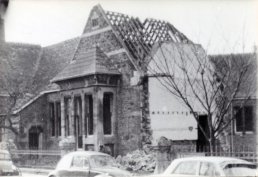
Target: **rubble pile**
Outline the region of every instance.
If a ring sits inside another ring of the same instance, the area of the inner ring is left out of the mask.
[[[132,152],[131,152],[124,156],[119,156],[116,158],[116,162],[118,163],[120,167],[132,172],[137,173],[151,173],[154,171],[156,164],[156,157],[154,153],[149,151],[140,150],[136,150]]]

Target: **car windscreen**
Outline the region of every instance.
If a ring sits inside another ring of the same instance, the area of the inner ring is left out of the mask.
[[[257,166],[253,164],[238,163],[235,163],[231,164],[227,164],[224,168],[223,170],[226,176],[255,176],[257,172]]]
[[[56,167],[56,169],[65,169],[70,168],[72,159],[73,156],[69,154],[67,155],[65,155],[58,163]]]
[[[97,168],[102,167],[112,167],[117,166],[114,159],[110,156],[106,155],[93,155],[90,157],[90,161],[91,167]]]

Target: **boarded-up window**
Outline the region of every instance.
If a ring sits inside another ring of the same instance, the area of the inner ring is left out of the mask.
[[[111,93],[104,93],[103,102],[103,128],[104,134],[112,134],[112,118],[113,102],[113,94]]]

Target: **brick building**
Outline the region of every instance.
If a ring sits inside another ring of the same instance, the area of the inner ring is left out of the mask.
[[[98,5],[92,8],[85,27],[81,36],[46,47],[30,44],[8,43],[4,42],[0,44],[0,71],[10,72],[10,77],[15,78],[17,73],[12,70],[22,73],[21,82],[27,85],[22,98],[18,99],[12,113],[19,134],[15,136],[7,130],[2,130],[1,137],[7,139],[11,136],[15,141],[19,149],[74,149],[97,150],[104,144],[113,155],[122,154],[137,149],[146,143],[151,143],[151,135],[156,125],[151,124],[150,108],[152,104],[149,94],[153,83],[150,78],[146,77],[147,70],[148,56],[153,54],[153,48],[156,43],[167,41],[175,44],[196,45],[169,23],[152,19],[146,19],[143,23],[137,18],[130,17],[126,15],[102,10],[102,6]],[[188,123],[182,128],[185,135],[178,140],[187,140],[191,143],[196,143],[198,138],[196,130],[197,124],[190,117]],[[0,97],[1,116],[6,116],[7,112],[5,101],[8,97],[7,90],[2,89]],[[166,133],[173,134],[173,127],[177,129],[177,125],[173,125],[172,130]],[[162,103],[162,99],[157,100],[153,102]],[[5,82],[1,76],[0,81]]]

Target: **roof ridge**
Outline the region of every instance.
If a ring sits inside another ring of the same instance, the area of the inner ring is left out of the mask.
[[[26,43],[20,42],[4,42],[8,45],[19,46],[25,47],[29,46],[32,47],[36,47],[41,48],[43,47],[39,44]]]
[[[78,36],[76,37],[70,38],[59,42],[54,44],[49,45],[42,47],[43,49],[47,48],[51,48],[55,46],[61,45],[65,43],[69,43],[70,42],[80,40],[78,39],[82,36]]]

